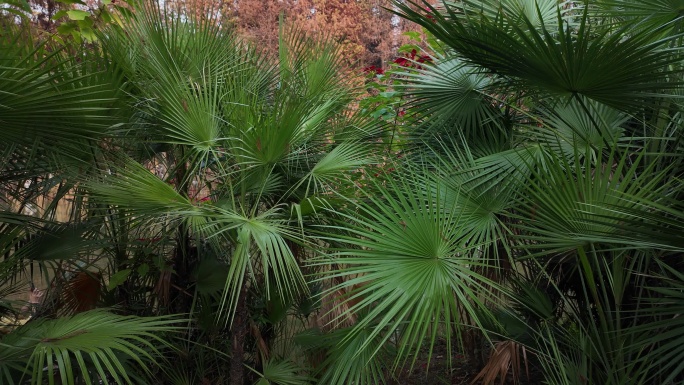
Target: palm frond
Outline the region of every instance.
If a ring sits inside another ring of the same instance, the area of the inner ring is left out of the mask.
[[[489,73],[504,77],[521,89],[569,98],[575,95],[580,95],[622,110],[644,106],[649,98],[665,96],[680,85],[677,74],[679,70],[674,68],[680,59],[668,46],[677,36],[661,38],[662,30],[637,30],[628,24],[616,30],[598,30],[591,27],[588,12],[585,11],[576,30],[569,27],[568,22],[559,20],[558,27],[543,27],[539,31],[525,15],[519,16],[527,28],[509,22],[510,17],[501,11],[493,18],[482,14],[461,16],[458,9],[446,4],[444,13],[436,12],[426,15],[409,7],[413,2],[398,5],[400,15],[423,26],[469,63],[485,68]]]
[[[1,372],[7,382],[11,384],[23,383],[22,379],[30,379],[32,384],[42,384],[44,380],[52,384],[60,380],[65,384],[76,384],[77,379],[88,384],[102,382],[109,383],[109,377],[118,383],[134,384],[133,375],[125,361],[130,361],[140,368],[143,374],[149,374],[150,368],[160,356],[159,347],[167,344],[158,334],[177,330],[178,320],[166,317],[143,318],[130,316],[121,316],[99,310],[58,319],[34,321],[23,326],[0,340],[0,354],[3,358]]]
[[[184,20],[182,15],[166,10],[159,10],[153,3],[149,3],[130,15],[125,21],[125,27],[110,26],[101,38],[105,47],[115,61],[114,66],[136,81],[128,85],[140,106],[147,104],[156,120],[146,128],[150,135],[148,139],[156,142],[183,145],[201,154],[217,149],[228,133],[227,126],[234,124],[228,114],[230,105],[251,104],[254,98],[262,96],[273,74],[268,68],[255,52],[230,33],[205,21],[190,19]]]
[[[443,125],[466,131],[477,129],[484,125],[501,123],[501,113],[494,108],[494,100],[485,92],[491,85],[491,80],[474,67],[467,65],[456,57],[444,57],[437,55],[433,65],[426,65],[421,69],[402,73],[407,82],[399,87],[411,97],[410,105],[413,112],[420,115],[430,116],[429,124],[438,126]]]
[[[102,175],[98,181],[94,179],[87,184],[93,195],[101,197],[108,203],[132,210],[139,215],[149,215],[158,216],[171,215],[177,218],[182,215],[196,214],[200,211],[198,207],[193,205],[189,198],[181,196],[173,187],[137,162],[126,156],[112,162],[107,169],[102,170]]]
[[[262,373],[258,373],[261,378],[254,385],[305,385],[310,384],[312,379],[305,375],[300,374],[301,370],[296,364],[286,360],[280,360],[272,359],[264,362],[263,366]]]
[[[108,105],[112,103],[115,92],[107,83],[107,77],[95,70],[99,59],[96,53],[86,51],[80,52],[82,62],[80,63],[64,51],[77,48],[61,46],[50,40],[34,42],[31,38],[21,27],[9,24],[7,31],[0,39],[0,113],[0,121],[3,125],[1,142],[3,147],[13,143],[31,144],[34,139],[41,138],[44,148],[48,142],[54,150],[59,150],[61,146],[53,146],[56,142],[74,152],[88,139],[102,136],[105,128],[112,122],[109,117],[111,111]]]
[[[622,22],[627,21],[635,23],[639,28],[648,29],[658,29],[665,25],[667,26],[671,33],[677,33],[681,31],[678,21],[682,18],[681,9],[682,3],[677,0],[643,0],[639,1],[629,0],[599,0],[590,4],[592,11],[596,13],[600,16],[616,22]]]
[[[655,296],[646,300],[646,304],[638,310],[640,316],[651,321],[633,328],[630,332],[641,336],[631,348],[638,352],[643,353],[640,358],[644,362],[656,373],[651,376],[657,377],[662,384],[670,383],[684,373],[684,349],[682,343],[682,339],[684,328],[684,320],[681,316],[684,306],[684,274],[661,262],[658,262],[664,270],[671,277],[663,277],[658,287],[651,287],[647,289]]]
[[[322,366],[325,370],[320,381],[333,385],[340,385],[352,383],[365,384],[384,384],[386,380],[386,372],[387,360],[392,356],[387,344],[383,342],[380,336],[374,335],[372,326],[362,329],[354,327],[336,330],[323,337],[323,344],[329,347],[329,354]],[[367,343],[371,337],[374,343]]]
[[[344,178],[347,173],[356,170],[365,165],[371,163],[370,149],[367,145],[353,141],[349,141],[341,143],[325,154],[311,169],[311,170],[302,182],[307,184],[306,188],[307,192],[311,191],[312,194],[316,194],[327,186],[331,186],[337,181]],[[307,197],[311,195],[305,193]]]
[[[547,162],[546,171],[535,172],[524,193],[525,198],[522,202],[526,218],[517,226],[525,232],[526,248],[544,250],[544,254],[573,250],[580,246],[596,242],[623,247],[625,238],[620,236],[623,232],[621,223],[630,216],[624,213],[640,207],[642,203],[657,201],[662,191],[667,189],[664,179],[668,172],[652,172],[653,164],[642,165],[643,153],[634,157],[629,152],[616,157],[614,152],[610,152],[608,157],[595,165],[590,164],[582,165],[578,163],[572,165],[563,158]],[[637,246],[641,242],[635,241],[632,245]]]
[[[371,358],[380,350],[382,345],[395,338],[398,348],[396,365],[403,364],[427,342],[427,350],[432,351],[439,329],[450,347],[454,336],[452,329],[462,327],[464,313],[476,324],[488,314],[484,303],[493,299],[490,295],[496,284],[478,272],[478,268],[491,265],[480,253],[482,245],[470,237],[469,230],[462,226],[462,211],[456,209],[457,203],[441,192],[436,183],[427,179],[390,183],[387,188],[378,187],[379,195],[367,196],[367,202],[357,205],[358,215],[342,212],[338,213],[345,222],[344,228],[351,236],[333,235],[325,236],[334,243],[348,246],[334,250],[332,258],[320,260],[317,265],[330,265],[332,269],[327,276],[343,279],[330,290],[349,293],[345,301],[351,304],[342,314],[363,312],[368,314],[353,326],[352,335],[367,329],[367,340],[357,348],[361,353],[370,349]]]
[[[235,236],[231,241],[233,248],[227,278],[224,286],[219,313],[221,318],[227,323],[232,322],[233,315],[244,286],[246,277],[251,276],[255,278],[252,271],[253,264],[260,265],[263,272],[263,286],[267,297],[276,292],[290,299],[306,291],[306,285],[300,268],[287,240],[300,240],[301,236],[295,229],[290,229],[285,222],[279,208],[273,209],[254,217],[247,217],[225,209],[216,208],[203,224],[197,227],[198,232],[208,238],[227,237],[229,231],[235,232]]]
[[[597,153],[597,149],[614,146],[623,135],[625,122],[629,119],[628,115],[612,108],[590,101],[581,101],[577,99],[573,99],[566,103],[562,102],[542,108],[544,119],[543,127],[531,126],[527,132],[533,140],[540,143],[551,150],[569,159],[578,154],[580,161],[586,155],[590,155],[590,160],[600,159],[603,154]]]
[[[460,3],[453,4],[467,17],[482,14],[490,18],[496,18],[501,12],[507,16],[507,22],[518,24],[520,27],[527,28],[528,24],[535,28],[557,27],[559,12],[563,16],[571,15],[576,5],[569,1],[545,0],[536,0],[532,1],[518,0],[497,0],[473,1],[467,0]]]

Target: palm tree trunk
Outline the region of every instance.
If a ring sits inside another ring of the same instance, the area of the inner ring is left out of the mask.
[[[173,268],[175,272],[175,279],[172,275],[173,282],[171,300],[172,307],[171,308],[174,313],[186,313],[190,311],[192,299],[185,290],[189,285],[192,268],[191,264],[196,258],[190,239],[190,229],[186,223],[181,223],[176,230],[177,234],[175,254],[173,261]],[[187,197],[188,195],[188,184],[186,178],[188,173],[182,148],[179,150],[178,159],[171,159],[172,163],[176,162],[175,175],[175,182],[179,193]]]
[[[244,385],[244,367],[243,363],[244,357],[244,347],[247,331],[248,316],[246,299],[247,291],[245,286],[243,286],[237,303],[235,315],[232,326],[232,354],[230,368],[230,385]]]

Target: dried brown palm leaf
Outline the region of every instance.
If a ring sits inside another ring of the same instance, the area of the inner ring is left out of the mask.
[[[337,290],[332,292],[327,292],[323,297],[321,301],[321,310],[315,322],[317,326],[326,331],[352,326],[356,321],[356,315],[348,309],[355,304],[348,300],[349,294],[344,290]]]
[[[314,326],[320,328],[321,330],[328,331],[340,328],[350,327],[356,323],[357,317],[355,312],[348,310],[356,304],[361,298],[354,298],[353,293],[359,288],[357,284],[350,289],[324,290],[321,300],[321,307],[314,321]],[[343,280],[341,277],[335,277],[323,282],[329,287],[339,287]],[[323,271],[330,268],[321,267]]]
[[[257,363],[262,359],[266,362],[270,357],[270,350],[267,343],[263,337],[259,328],[256,323],[252,320],[250,320],[250,327],[251,333],[257,344],[257,348],[260,354],[257,358]]]
[[[94,309],[100,297],[101,289],[101,278],[99,273],[86,271],[82,271],[77,273],[71,278],[61,285],[62,290],[60,298],[60,311],[64,314],[74,314]]]
[[[165,269],[160,272],[159,277],[154,288],[153,293],[157,299],[159,305],[163,307],[168,306],[170,299],[170,293],[172,273],[172,269]]]
[[[525,369],[526,375],[529,379],[529,369],[527,365],[527,357],[525,347],[514,341],[509,340],[496,343],[485,365],[482,369],[469,384],[474,384],[481,380],[481,385],[491,385],[495,384],[497,378],[501,379],[498,384],[503,385],[509,372],[512,372],[513,383],[520,384],[521,368],[521,362],[525,360]]]

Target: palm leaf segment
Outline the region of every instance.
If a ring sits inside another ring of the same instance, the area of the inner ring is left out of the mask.
[[[77,377],[87,384],[103,382],[109,383],[108,379],[112,379],[117,383],[135,384],[141,380],[130,376],[127,361],[148,372],[152,363],[160,357],[158,347],[165,344],[158,334],[175,330],[178,321],[170,318],[158,317],[143,318],[128,316],[121,316],[98,310],[78,314],[74,316],[52,320],[40,320],[28,323],[0,340],[0,370],[3,383],[20,384],[29,378],[32,384],[54,383],[59,379],[64,384],[75,384]]]
[[[0,132],[0,183],[7,195],[17,199],[28,199],[46,192],[61,184],[62,190],[56,192],[57,199],[69,190],[75,175],[88,169],[94,153],[91,146],[105,135],[108,127],[114,123],[112,105],[116,97],[115,75],[103,71],[104,59],[95,51],[56,42],[57,39],[34,40],[28,28],[3,20],[1,24],[3,33],[0,39],[0,124],[3,128]],[[33,182],[30,188],[23,189],[19,195],[11,186],[23,183],[28,180]]]
[[[665,180],[668,172],[653,172],[654,165],[643,165],[643,155],[633,159],[627,154],[616,158],[612,153],[607,160],[585,166],[580,163],[570,164],[567,160],[554,155],[548,155],[555,159],[546,162],[547,169],[533,173],[534,177],[525,188],[525,199],[521,202],[526,211],[535,213],[518,226],[526,232],[525,238],[537,241],[525,247],[529,249],[545,249],[545,254],[568,251],[592,243],[624,245],[626,240],[620,235],[623,231],[621,222],[629,219],[638,210],[644,210],[652,204],[657,204],[659,196],[669,188]],[[635,247],[644,245],[644,240],[635,238],[630,243]]]
[[[684,4],[681,0],[642,0],[638,1],[630,0],[600,0],[590,4],[596,13],[618,23],[627,20],[636,22],[640,28],[646,29],[661,28],[665,25],[667,33],[677,33],[681,32],[681,21]]]
[[[84,140],[98,137],[103,134],[109,120],[110,105],[113,99],[114,91],[95,68],[100,62],[96,54],[85,51],[80,52],[84,63],[79,63],[71,56],[65,52],[67,48],[50,41],[36,42],[19,26],[2,24],[6,31],[0,39],[0,121],[3,125],[0,140],[2,148],[12,143],[31,144],[38,139],[46,142],[57,141],[66,145],[75,140]],[[55,146],[60,150],[66,146]]]

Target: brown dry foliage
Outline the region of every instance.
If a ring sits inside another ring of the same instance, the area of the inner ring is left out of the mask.
[[[394,58],[399,47],[407,42],[407,38],[401,34],[409,30],[416,30],[418,27],[396,17],[384,8],[392,8],[391,0],[237,0],[225,5],[221,8],[222,20],[229,21],[241,35],[254,42],[267,51],[275,52],[277,48],[279,21],[281,12],[287,22],[303,30],[308,36],[329,38],[343,46],[346,64],[369,65],[383,66]]]
[[[525,369],[527,377],[529,378],[529,370],[527,366],[527,352],[525,347],[512,340],[498,342],[495,344],[485,365],[472,381],[471,385],[477,383],[480,379],[482,385],[494,385],[498,377],[499,379],[499,384],[503,385],[509,372],[511,372],[514,383],[518,384],[521,376],[521,367],[523,360],[525,363]]]

